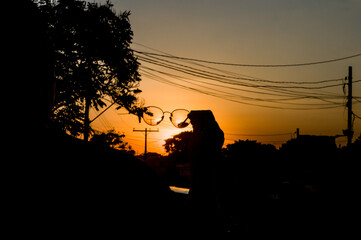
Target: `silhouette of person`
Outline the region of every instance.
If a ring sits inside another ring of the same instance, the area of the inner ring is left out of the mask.
[[[220,181],[217,169],[219,165],[221,157],[221,151],[224,141],[224,136],[223,132],[218,125],[213,114],[209,109],[204,111],[191,111],[189,115],[193,129],[193,133],[189,144],[188,153],[191,164],[191,185],[189,194],[188,205],[190,213],[192,231],[201,234],[223,233],[222,218],[222,209],[220,195]]]
[[[118,151],[91,143],[87,143],[55,130],[51,127],[50,120],[51,109],[54,101],[55,86],[54,69],[55,59],[50,38],[48,37],[46,23],[33,1],[18,1],[18,8],[14,7],[13,12],[17,19],[11,23],[17,34],[13,36],[13,54],[16,59],[13,63],[17,70],[7,82],[14,91],[13,110],[8,114],[12,116],[12,132],[6,135],[7,144],[11,146],[4,154],[7,158],[9,165],[5,179],[6,191],[4,199],[7,203],[8,214],[3,216],[12,231],[12,236],[22,235],[51,238],[56,237],[94,237],[109,238],[106,236],[119,237],[130,233],[134,239],[137,234],[161,235],[172,232],[175,222],[172,209],[172,192],[149,167],[132,156]]]

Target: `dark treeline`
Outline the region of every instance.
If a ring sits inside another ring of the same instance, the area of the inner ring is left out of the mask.
[[[351,212],[356,209],[345,209],[352,206],[356,196],[355,190],[360,182],[358,178],[358,174],[355,170],[357,158],[360,154],[360,140],[348,148],[337,149],[335,144],[327,138],[312,136],[301,136],[289,141],[278,150],[269,145],[265,145],[252,141],[238,141],[228,146],[224,151],[224,159],[220,166],[222,170],[220,176],[224,190],[224,204],[229,215],[237,219],[236,223],[246,227],[250,231],[256,231],[261,225],[271,232],[297,232],[301,233],[332,232],[332,228],[341,230],[341,225],[347,222],[347,226],[351,227],[346,219],[346,212]]]
[[[256,232],[262,229],[275,234],[282,233],[287,234],[292,232],[301,234],[320,233],[324,232],[331,233],[353,228],[353,222],[349,214],[356,211],[357,191],[360,181],[357,164],[361,149],[361,136],[350,146],[337,149],[334,137],[301,135],[297,138],[290,140],[279,149],[271,145],[248,140],[238,140],[222,149],[222,157],[217,164],[216,178],[219,182],[220,200],[224,216],[223,220],[228,231],[233,232]],[[190,187],[190,175],[187,157],[187,143],[192,132],[184,132],[166,140],[164,147],[169,155],[164,157],[154,154],[148,158],[150,166],[154,168],[169,184],[184,187]]]

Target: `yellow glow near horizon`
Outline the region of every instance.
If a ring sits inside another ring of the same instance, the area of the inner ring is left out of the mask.
[[[346,128],[344,109],[338,109],[318,111],[286,111],[247,106],[226,101],[221,99],[167,86],[166,85],[161,88],[162,84],[155,83],[150,91],[145,91],[142,97],[145,99],[145,105],[154,105],[159,107],[166,111],[172,111],[177,108],[185,108],[189,110],[212,110],[218,123],[225,134],[225,146],[232,143],[236,140],[256,140],[265,144],[272,144],[278,147],[283,143],[295,136],[296,128],[300,128],[302,134],[331,135],[336,135]],[[175,128],[171,123],[169,119],[169,114],[165,114],[165,119],[158,125],[153,127],[145,124],[143,120],[140,124],[137,117],[132,115],[117,115],[126,112],[122,109],[117,111],[115,107],[110,109],[92,124],[94,128],[102,131],[113,129],[126,135],[125,140],[135,150],[137,154],[143,154],[144,150],[144,134],[139,132],[133,132],[133,129],[159,129],[159,132],[151,133],[148,136],[148,152],[156,152],[161,154],[165,154],[164,146],[164,140],[169,138],[183,131],[188,131],[192,130],[192,126],[182,129]],[[360,126],[355,124],[355,137],[357,137],[360,131]],[[345,145],[345,139],[339,137],[337,144]],[[144,79],[142,80],[152,84],[150,80]],[[93,110],[91,115],[95,116],[97,113]],[[154,93],[152,89],[156,89]]]
[[[318,61],[353,55],[361,52],[360,44],[361,38],[359,27],[361,20],[361,1],[335,1],[324,3],[313,1],[202,1],[171,1],[121,0],[112,0],[116,11],[131,10],[130,20],[134,36],[134,42],[144,45],[133,44],[132,48],[142,51],[153,51],[145,46],[178,56],[222,62],[261,64],[282,64]],[[146,106],[157,106],[166,111],[182,108],[190,110],[212,110],[218,123],[225,134],[225,145],[239,139],[248,139],[273,144],[277,146],[290,139],[296,128],[300,128],[301,134],[327,135],[335,136],[347,128],[347,110],[343,107],[321,110],[296,110],[263,108],[229,101],[190,90],[167,85],[151,78],[143,71],[140,88],[143,92],[138,96],[144,99]],[[337,62],[306,67],[278,68],[255,68],[220,66],[211,66],[238,73],[275,81],[309,82],[332,79],[343,79],[347,74],[348,66],[353,66],[354,80],[361,80],[361,57]],[[140,154],[144,152],[144,133],[134,133],[132,129],[159,128],[159,133],[150,133],[148,140],[148,151],[164,153],[164,140],[182,131],[172,126],[167,117],[159,126],[151,127],[143,123],[139,124],[137,117],[116,114],[125,110],[116,111],[113,107],[91,125],[96,129],[107,130],[112,127],[117,131],[125,133],[127,142]],[[229,91],[243,97],[270,99],[269,96],[258,95],[251,92],[247,92],[248,88],[238,92]],[[319,93],[343,95],[342,86],[330,89],[320,89]],[[360,119],[356,119],[354,123],[355,138],[359,136],[361,131]],[[361,83],[353,85],[353,95],[361,98]],[[361,104],[355,100],[353,110],[357,115],[361,117]],[[141,69],[144,65],[157,70],[165,70],[154,64],[142,62]],[[167,80],[190,86],[184,81],[166,76]],[[198,80],[191,76],[177,72],[187,81]],[[294,101],[294,103],[310,103],[310,99]],[[345,138],[338,138],[337,143],[345,144]],[[204,89],[213,87],[202,83]],[[266,103],[254,101],[252,103]],[[271,136],[284,133],[280,136]]]

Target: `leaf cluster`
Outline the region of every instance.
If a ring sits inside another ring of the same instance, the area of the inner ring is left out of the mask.
[[[185,131],[175,135],[171,138],[165,140],[165,144],[163,146],[168,154],[171,158],[175,159],[176,162],[185,162],[188,160],[187,157],[188,146],[190,139],[192,135],[192,131]]]
[[[127,143],[123,141],[123,139],[125,136],[124,134],[120,134],[113,129],[105,133],[94,134],[91,140],[91,142],[95,143],[109,147],[117,149],[126,149],[126,148],[128,144]]]
[[[84,109],[86,99],[90,102],[92,107],[98,110],[108,104],[104,99],[106,98],[129,110],[134,111],[137,101],[136,93],[139,92],[138,86],[140,79],[140,74],[138,73],[139,63],[130,46],[133,36],[129,19],[130,12],[115,13],[112,8],[112,4],[108,1],[103,5],[76,0],[59,0],[55,2],[43,0],[38,2],[38,7],[47,19],[49,35],[53,44],[56,63],[55,72],[57,83],[56,103],[54,107],[54,119],[64,125],[64,127],[74,135],[78,135],[83,131],[77,127],[84,123]]]

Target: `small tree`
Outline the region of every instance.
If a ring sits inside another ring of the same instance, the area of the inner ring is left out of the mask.
[[[129,21],[130,12],[115,13],[112,8],[112,4],[108,1],[103,5],[76,0],[60,0],[56,1],[43,0],[37,1],[39,7],[46,17],[48,22],[49,34],[54,45],[56,63],[55,74],[58,81],[57,85],[56,102],[54,109],[54,121],[62,128],[74,136],[78,136],[84,133],[84,139],[88,139],[90,128],[89,110],[92,106],[97,110],[107,105],[103,98],[110,99],[118,104],[119,108],[124,107],[131,113],[137,113],[137,99],[135,94],[139,92],[138,85],[140,78],[138,71],[139,63],[130,46],[133,34]]]
[[[189,141],[192,135],[192,131],[185,131],[175,135],[171,138],[165,140],[165,144],[163,145],[166,151],[169,155],[171,157],[177,162],[182,162],[187,161],[187,149]]]
[[[90,141],[97,144],[112,148],[129,152],[133,154],[134,154],[134,152],[127,142],[124,142],[123,139],[126,136],[123,134],[121,134],[117,132],[113,129],[105,133],[95,134],[92,137]]]

